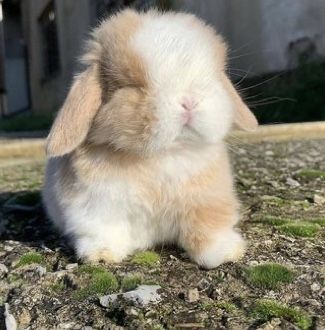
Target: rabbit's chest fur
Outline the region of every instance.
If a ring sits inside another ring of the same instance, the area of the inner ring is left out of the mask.
[[[63,223],[65,232],[83,235],[94,230],[104,233],[110,231],[117,238],[125,237],[125,231],[131,237],[130,244],[145,248],[153,244],[176,240],[179,232],[181,223],[186,216],[186,205],[195,203],[205,197],[205,184],[210,191],[211,186],[216,168],[224,163],[224,147],[210,146],[199,151],[179,150],[149,162],[133,163],[127,160],[127,164],[115,159],[113,163],[107,158],[95,159],[93,155],[86,154],[82,157],[77,157],[74,162],[71,158],[62,162],[54,161],[48,165],[52,172],[57,172],[56,176],[62,178],[61,182],[46,183],[44,196],[53,200],[57,200],[55,214],[51,216],[59,226]],[[207,174],[212,177],[207,179]],[[205,179],[200,178],[201,174]]]

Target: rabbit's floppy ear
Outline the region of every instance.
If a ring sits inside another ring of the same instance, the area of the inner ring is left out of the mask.
[[[235,88],[227,76],[223,74],[223,80],[227,91],[230,95],[235,106],[234,121],[235,126],[243,130],[248,131],[252,131],[256,130],[258,126],[258,122],[254,115],[243,101]]]
[[[76,77],[67,97],[54,122],[47,140],[46,152],[49,157],[61,156],[72,151],[82,143],[86,137],[93,119],[101,103],[101,90],[97,75],[96,66],[92,65],[87,70]]]

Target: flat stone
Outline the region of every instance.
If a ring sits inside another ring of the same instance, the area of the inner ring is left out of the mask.
[[[130,300],[143,306],[144,306],[150,303],[158,303],[161,299],[161,297],[157,292],[161,287],[157,285],[141,285],[135,290],[130,291],[123,294],[123,298]]]
[[[116,301],[119,295],[117,294],[113,294],[109,295],[106,295],[99,298],[100,303],[103,307],[107,307],[111,304]]]

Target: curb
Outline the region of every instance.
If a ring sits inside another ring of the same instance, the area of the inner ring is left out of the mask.
[[[316,122],[306,123],[290,124],[262,125],[254,132],[249,132],[235,131],[229,135],[229,140],[232,141],[242,143],[278,142],[300,140],[321,139],[325,139],[325,121],[323,122]],[[44,148],[45,144],[45,138],[24,138],[20,139],[0,139],[0,160],[9,157],[16,158],[45,159],[45,154]]]
[[[45,139],[36,138],[34,139],[26,139],[4,140],[0,140],[0,159],[11,157],[12,158],[21,158],[19,157],[34,159],[40,159],[45,158],[45,153],[44,149],[45,143]]]
[[[230,135],[230,139],[234,138],[236,140],[246,143],[273,142],[301,140],[321,139],[325,139],[325,121],[321,122],[300,123],[290,124],[262,125],[254,132],[249,132],[235,131]]]

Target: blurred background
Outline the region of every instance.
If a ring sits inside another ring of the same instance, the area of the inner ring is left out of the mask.
[[[165,10],[185,11],[194,13],[215,27],[225,38],[229,45],[229,63],[228,72],[246,100],[261,122],[265,124],[313,121],[325,120],[325,0],[319,0],[177,0],[1,0],[0,22],[0,132],[12,131],[47,130],[66,95],[74,73],[78,68],[77,61],[89,32],[99,21],[126,6],[142,10],[155,7]]]

